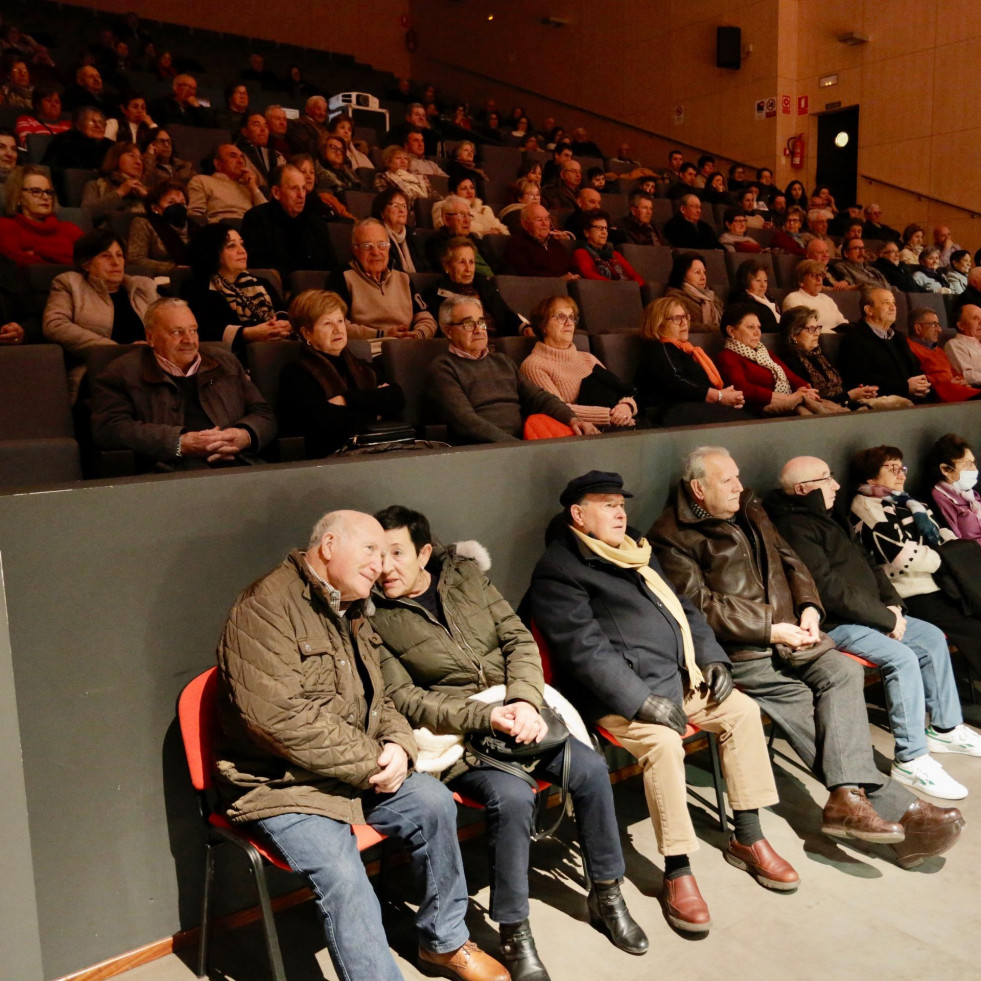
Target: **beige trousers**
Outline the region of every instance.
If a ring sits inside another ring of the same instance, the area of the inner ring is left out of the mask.
[[[707,690],[703,688],[685,691],[684,710],[690,723],[706,731],[718,734],[721,765],[732,810],[747,810],[774,805],[778,799],[757,703],[737,690],[721,704],[709,704]],[[661,855],[688,855],[699,848],[688,810],[682,738],[673,730],[661,725],[628,720],[616,714],[599,718],[597,723],[610,732],[642,764],[645,794]]]

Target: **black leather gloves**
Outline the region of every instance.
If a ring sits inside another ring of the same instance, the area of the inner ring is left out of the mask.
[[[732,693],[734,685],[730,669],[724,662],[711,662],[702,669],[705,682],[708,686],[712,702],[721,703]]]
[[[681,706],[664,696],[652,694],[645,699],[636,715],[636,719],[642,722],[663,725],[679,733],[683,737],[687,727],[687,718]]]

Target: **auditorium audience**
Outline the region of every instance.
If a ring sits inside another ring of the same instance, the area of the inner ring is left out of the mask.
[[[669,276],[665,295],[678,301],[690,317],[690,329],[694,331],[715,331],[719,329],[723,310],[723,305],[719,297],[707,284],[707,273],[705,263],[701,256],[694,252],[683,252],[675,255]]]
[[[447,427],[450,440],[455,443],[513,442],[521,440],[524,423],[530,415],[543,414],[568,427],[578,436],[599,432],[593,424],[578,418],[570,407],[557,397],[528,382],[511,359],[502,353],[491,352],[488,347],[487,325],[482,306],[476,298],[452,296],[445,299],[440,310],[440,328],[449,339],[449,350],[432,361],[427,372],[427,387]]]
[[[851,518],[854,529],[884,571],[911,614],[942,629],[975,671],[981,670],[981,624],[976,616],[966,614],[960,602],[948,596],[935,577],[941,568],[940,546],[956,537],[953,531],[939,526],[927,506],[913,498],[905,489],[908,469],[903,463],[903,452],[898,447],[880,445],[860,451],[853,460],[854,478],[859,483],[851,504]],[[964,751],[941,745],[934,752]]]
[[[260,185],[264,187],[268,186],[271,172],[277,167],[285,164],[285,157],[269,147],[269,130],[263,112],[248,110],[242,114],[240,125],[236,133],[235,144],[245,155],[247,165],[255,172]]]
[[[102,449],[131,449],[137,456],[140,469],[169,471],[252,464],[258,462],[257,455],[275,435],[275,420],[271,409],[233,355],[214,346],[208,353],[200,352],[197,325],[189,305],[175,297],[155,301],[146,311],[145,343],[119,356],[93,380],[92,431],[95,444]]]
[[[726,209],[722,219],[726,230],[719,236],[718,241],[727,252],[760,253],[762,249],[758,241],[746,234],[748,225],[749,217],[740,207]]]
[[[54,213],[56,199],[54,190],[45,168],[38,165],[27,164],[12,171],[5,184],[4,218],[0,218],[0,253],[21,267],[47,263],[69,265],[73,260],[73,247],[76,240],[82,236],[82,230],[73,223],[59,220]]]
[[[69,385],[72,402],[76,399],[83,374],[85,352],[93,346],[142,342],[144,338],[143,316],[151,303],[158,298],[153,281],[141,276],[125,275],[125,255],[122,243],[113,231],[101,230],[88,233],[76,239],[73,248],[73,259],[78,271],[61,272],[52,282],[43,318],[43,332],[46,340],[63,346],[69,366]]]
[[[374,189],[380,193],[390,187],[396,187],[402,192],[411,206],[418,200],[432,200],[438,196],[427,176],[409,172],[409,154],[399,145],[389,145],[382,151],[382,158],[385,169],[377,171],[374,180]]]
[[[966,250],[956,250],[951,254],[949,267],[944,272],[946,283],[952,294],[960,294],[967,288],[967,276],[972,266],[972,259],[970,253]]]
[[[17,166],[19,161],[18,147],[15,135],[6,128],[0,127],[0,204],[3,200],[3,189],[7,180]]]
[[[207,225],[196,232],[189,246],[190,279],[184,284],[181,293],[193,312],[202,341],[221,341],[243,360],[247,343],[262,340],[285,340],[293,336],[290,324],[279,312],[284,304],[272,284],[248,271],[248,255],[241,236],[235,229],[220,222]]]
[[[134,218],[129,228],[127,251],[129,262],[148,269],[157,275],[167,275],[176,265],[187,266],[189,261],[188,244],[194,226],[188,221],[186,191],[181,183],[164,181],[156,185],[146,196],[146,215]]]
[[[190,74],[179,74],[173,77],[171,93],[160,98],[151,104],[151,114],[157,125],[162,128],[172,125],[180,125],[198,127],[213,127],[214,119],[211,109],[201,104],[197,96],[198,81]]]
[[[451,181],[451,191],[453,186],[452,180],[460,176],[470,176],[473,180],[477,197],[486,200],[486,187],[485,183],[488,179],[487,174],[476,164],[476,146],[472,141],[464,140],[456,146],[452,154],[452,158],[448,166],[448,175]]]
[[[497,234],[510,235],[508,227],[495,217],[491,208],[485,204],[476,195],[476,187],[472,175],[462,172],[449,179],[449,196],[434,203],[432,210],[433,227],[438,230],[443,226],[445,210],[459,208],[459,199],[465,201],[470,213],[471,231],[478,236]]]
[[[324,191],[336,196],[342,196],[349,190],[364,190],[361,180],[351,167],[345,155],[345,142],[338,134],[328,134],[322,144],[319,158],[315,162],[315,184],[317,191]]]
[[[805,188],[801,181],[795,179],[789,182],[784,192],[787,202],[787,208],[797,207],[806,213],[808,209],[808,201]]]
[[[694,163],[687,161],[682,164],[678,173],[676,181],[669,186],[666,192],[666,197],[672,201],[676,201],[688,195],[693,194],[700,199],[700,195],[696,193],[697,185],[696,186],[697,169]]]
[[[254,170],[248,167],[244,153],[232,144],[222,144],[216,148],[213,160],[214,173],[210,175],[195,175],[188,183],[189,214],[192,219],[212,223],[228,219],[241,219],[252,207],[266,203],[266,199]]]
[[[744,304],[727,307],[723,315],[721,327],[726,339],[723,350],[718,355],[717,361],[723,380],[743,393],[748,409],[758,414],[773,416],[812,413],[821,396],[809,382],[792,372],[778,356],[769,352],[761,340],[760,320],[754,308]]]
[[[609,239],[611,218],[607,212],[597,209],[583,212],[580,220],[583,234],[583,239],[572,255],[573,268],[584,279],[606,281],[632,281],[643,287],[644,281],[620,252],[615,249]]]
[[[472,242],[476,264],[476,270],[481,276],[492,277],[496,272],[497,260],[491,260],[481,247],[481,239],[472,230],[472,215],[469,201],[462,197],[452,195],[443,200],[442,223],[435,233],[430,235],[425,244],[425,253],[429,268],[434,271],[442,270],[442,260],[444,251],[451,240],[460,237],[467,239]]]
[[[26,148],[28,135],[56,135],[70,129],[72,123],[62,119],[62,105],[59,87],[48,84],[40,84],[35,87],[31,102],[32,112],[18,117],[15,126],[15,133],[21,146]]]
[[[848,327],[844,332],[838,354],[838,367],[848,388],[869,383],[876,385],[880,394],[902,396],[918,403],[926,400],[931,393],[931,384],[910,349],[905,337],[893,328],[896,318],[896,301],[891,289],[868,287],[862,289],[861,301],[862,319]]]
[[[98,224],[112,215],[122,213],[145,213],[145,201],[149,189],[143,178],[144,167],[142,157],[137,144],[128,142],[118,142],[113,144],[107,153],[101,167],[101,177],[86,184],[83,192],[81,204],[90,211],[94,222]]]
[[[422,246],[417,239],[413,228],[408,227],[409,206],[404,194],[396,187],[390,187],[377,195],[372,203],[371,216],[382,223],[390,240],[388,263],[390,267],[406,273],[423,272],[429,271],[429,265]]]
[[[981,387],[981,306],[971,303],[962,306],[957,315],[956,326],[958,333],[946,343],[943,350],[948,359],[953,370],[972,386]]]
[[[556,183],[543,184],[543,190],[549,208],[555,210],[571,209],[576,210],[576,197],[582,184],[582,173],[581,166],[578,161],[570,159],[562,162],[557,175]]]
[[[770,250],[775,253],[784,253],[802,257],[806,254],[806,242],[801,231],[805,213],[799,208],[793,207],[786,210],[781,227],[777,228],[771,241]]]
[[[689,194],[681,198],[678,213],[664,224],[664,235],[673,247],[685,249],[722,249],[710,225],[701,220],[702,202],[695,194]]]
[[[106,125],[106,138],[118,142],[124,142],[144,145],[150,133],[156,128],[156,124],[148,114],[145,97],[140,93],[127,91],[121,98],[119,109],[119,118],[108,118]]]
[[[769,283],[767,268],[765,264],[755,259],[748,259],[741,263],[735,274],[735,284],[727,299],[727,305],[741,304],[749,306],[759,317],[763,333],[775,333],[779,331],[780,313],[776,305],[767,295]]]
[[[860,238],[852,238],[842,242],[842,259],[833,261],[831,267],[833,274],[839,281],[843,281],[853,286],[887,287],[888,283],[883,273],[873,266],[869,265],[866,260],[866,251],[864,241]]]
[[[807,212],[807,230],[802,236],[805,246],[815,239],[820,239],[828,246],[830,256],[836,253],[836,246],[833,240],[828,234],[828,225],[834,214],[828,209],[817,207],[812,207]]]
[[[955,320],[959,315],[961,309],[966,305],[981,306],[981,266],[973,265],[967,273],[967,285],[960,293],[955,296],[949,309],[949,318]],[[974,257],[976,263],[978,255]]]
[[[214,119],[213,126],[225,130],[232,139],[236,138],[242,128],[249,105],[249,95],[247,87],[239,82],[232,82],[225,87],[223,94],[224,107],[219,109],[213,113]]]
[[[488,326],[488,332],[493,336],[505,336],[530,333],[527,320],[512,310],[501,296],[493,278],[478,273],[476,269],[476,246],[471,238],[457,236],[448,240],[442,253],[441,264],[444,273],[439,280],[425,292],[424,300],[432,315],[437,318],[439,309],[446,298],[455,295],[476,297],[481,303]]]
[[[181,159],[170,134],[167,130],[159,128],[150,132],[142,144],[145,182],[149,186],[153,186],[162,181],[176,181],[186,184],[195,174],[195,167],[191,162]]]
[[[293,154],[305,153],[317,159],[319,146],[328,133],[326,125],[328,110],[327,100],[321,95],[312,95],[306,101],[303,112],[298,118],[290,120],[287,127],[286,138]]]
[[[931,490],[931,495],[947,526],[957,537],[981,543],[981,496],[976,488],[978,477],[977,463],[970,445],[959,435],[947,432],[934,443],[927,456],[926,468],[929,479],[937,479]]]
[[[689,341],[691,318],[684,305],[675,297],[665,296],[647,305],[641,332],[643,340],[638,361],[636,379],[640,403],[653,422],[665,426],[704,424],[719,424],[745,418],[743,393],[731,386],[726,386],[717,368],[705,350]]]
[[[62,199],[66,198],[63,172],[68,169],[79,169],[96,170],[100,169],[113,143],[105,138],[106,120],[101,110],[93,107],[83,106],[73,113],[72,128],[53,136],[44,153],[42,163],[50,168],[54,183]]]
[[[902,292],[909,293],[921,292],[919,287],[905,263],[900,261],[900,248],[896,241],[888,240],[884,244],[879,254],[873,265],[884,277],[888,285]]]
[[[517,195],[517,201],[506,205],[500,210],[498,217],[512,234],[520,229],[521,212],[526,204],[541,204],[541,193],[540,182],[529,177],[519,177],[515,183],[514,188]]]
[[[624,236],[624,240],[639,245],[665,245],[666,243],[652,222],[653,214],[653,200],[652,196],[642,191],[634,191],[630,196],[628,201],[629,213],[620,223],[620,228]]]
[[[901,241],[902,237],[900,232],[881,222],[882,211],[879,205],[874,203],[866,206],[864,210],[864,219],[862,237],[866,239],[897,243]]]
[[[332,118],[327,125],[327,131],[329,135],[338,137],[343,141],[345,148],[345,156],[349,167],[354,170],[361,168],[375,170],[372,160],[355,146],[353,138],[353,123],[350,117],[341,113]]]
[[[0,87],[0,101],[4,105],[14,108],[31,109],[33,105],[34,86],[31,81],[30,71],[27,63],[18,52],[12,52],[3,56],[3,83]]]
[[[919,261],[919,255],[923,248],[924,242],[924,228],[914,223],[906,225],[902,233],[902,248],[900,254],[900,261],[915,266]]]
[[[286,137],[289,120],[283,107],[277,104],[272,104],[265,107],[264,115],[269,133],[269,148],[285,157],[292,155],[293,151]]]
[[[93,107],[107,115],[111,109],[111,103],[105,91],[102,77],[98,69],[93,65],[82,65],[76,71],[74,83],[67,86],[62,94],[62,102],[65,109],[71,112],[86,106]]]
[[[353,436],[366,432],[377,422],[398,419],[404,405],[404,395],[397,385],[379,384],[373,366],[350,352],[348,344],[346,303],[336,294],[321,290],[304,290],[292,299],[289,309],[289,321],[303,343],[296,361],[288,361],[281,371],[277,414],[282,434],[305,437],[305,458],[326,457],[337,451]]]
[[[918,291],[937,294],[949,294],[953,292],[949,286],[946,277],[940,272],[941,256],[941,249],[936,246],[926,246],[921,251],[919,257],[919,268],[913,272],[912,277],[918,288]]]
[[[874,385],[860,385],[846,391],[840,374],[822,350],[820,343],[820,335],[823,331],[817,310],[805,305],[786,307],[781,323],[781,342],[778,350],[788,369],[811,385],[822,399],[853,410],[863,405],[874,409],[878,390]]]
[[[595,356],[576,347],[574,340],[579,311],[575,301],[568,297],[557,295],[542,300],[531,313],[531,325],[538,342],[520,366],[521,374],[531,383],[561,399],[570,407],[577,417],[592,423],[603,431],[636,427],[638,407],[633,388],[607,369]]]
[[[946,225],[941,224],[934,227],[933,232],[933,243],[941,252],[940,266],[948,266],[951,260],[952,254],[961,248],[953,239],[950,228]]]
[[[431,176],[447,177],[447,175],[434,159],[426,156],[425,142],[422,130],[414,127],[406,132],[402,143],[402,147],[408,155],[409,164],[407,169],[413,174]]]
[[[385,226],[373,217],[357,221],[353,227],[351,243],[353,257],[347,269],[337,268],[327,279],[327,289],[338,294],[348,306],[348,332],[350,337],[375,339],[430,338],[436,333],[436,322],[418,292],[413,287],[407,273],[389,267],[390,238]]]

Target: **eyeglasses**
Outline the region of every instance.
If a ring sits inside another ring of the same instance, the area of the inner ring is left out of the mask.
[[[608,232],[608,225],[605,224],[601,225],[595,224],[591,226],[591,230],[595,230],[599,231],[600,230]]]
[[[50,189],[45,189],[34,187],[25,187],[21,190],[35,198],[48,198],[53,199],[55,195],[54,191]]]
[[[830,471],[826,476],[819,478],[814,478],[800,481],[801,484],[812,483],[822,483],[836,480],[833,472]]]
[[[669,316],[665,318],[666,322],[671,323],[677,326],[681,326],[692,321],[689,314],[685,313],[685,314]]]
[[[335,143],[326,143],[326,149],[341,152],[345,149],[342,145]]]
[[[387,241],[383,242],[376,242],[354,243],[351,248],[363,251],[388,251],[391,243]]]
[[[881,469],[888,471],[895,476],[904,475],[908,474],[908,467],[904,465],[894,463],[892,464],[884,464]]]
[[[450,322],[445,326],[451,326],[458,327],[467,333],[472,333],[479,330],[487,332],[488,328],[488,321],[483,318],[478,319],[470,318],[466,318],[458,322]]]
[[[458,211],[454,212],[444,212],[444,218],[455,217],[459,218],[470,217],[469,212],[461,212]]]
[[[156,137],[152,142],[156,144],[164,144],[171,145],[173,141],[169,138],[163,137]]]
[[[932,327],[935,326],[939,327],[941,325],[937,319],[933,321],[919,321],[915,323],[915,326],[928,326]]]
[[[550,318],[560,324],[575,326],[578,322],[578,318],[575,314],[561,313],[550,314]]]

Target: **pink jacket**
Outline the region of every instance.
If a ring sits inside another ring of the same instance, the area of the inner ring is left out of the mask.
[[[981,514],[971,508],[967,500],[954,487],[942,481],[936,484],[932,490],[932,496],[946,523],[958,538],[973,540],[981,542]],[[981,497],[975,489],[972,493],[976,501],[981,501]]]

